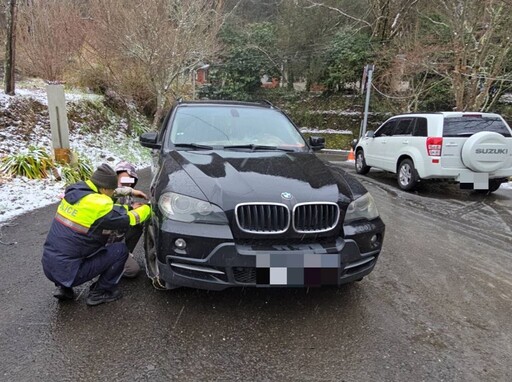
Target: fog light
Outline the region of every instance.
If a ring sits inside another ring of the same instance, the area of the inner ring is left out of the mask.
[[[380,235],[376,234],[372,236],[370,240],[370,244],[372,247],[376,247],[380,244],[379,241],[380,241],[379,236]]]
[[[185,240],[181,238],[177,238],[174,243],[177,248],[180,249],[185,249],[187,244]]]

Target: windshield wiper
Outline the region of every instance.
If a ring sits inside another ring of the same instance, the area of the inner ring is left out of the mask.
[[[273,146],[260,145],[250,144],[244,144],[242,145],[232,145],[224,146],[224,149],[251,149],[252,151],[261,150],[273,150],[280,151],[293,152],[296,150],[281,147]]]
[[[177,143],[173,145],[176,147],[191,148],[196,149],[211,150],[214,148],[211,146],[206,145],[191,143]]]

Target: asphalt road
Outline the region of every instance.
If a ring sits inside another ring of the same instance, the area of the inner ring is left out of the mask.
[[[167,381],[171,380],[272,381],[512,381],[512,190],[505,190],[486,197],[459,191],[453,186],[422,187],[416,194],[399,191],[393,178],[384,173],[371,171],[368,177],[359,177],[374,197],[387,228],[383,251],[374,272],[361,282],[339,288],[289,289],[234,289],[218,292],[183,289],[162,292],[154,290],[144,275],[121,283],[124,299],[92,308],[85,305],[86,286],[79,288],[77,301],[60,305],[51,295],[54,286],[44,277],[40,263],[41,249],[55,210],[55,205],[23,215],[2,228],[0,240],[13,245],[0,245],[0,381]],[[142,190],[147,189],[149,172],[141,172]],[[142,261],[141,245],[135,255]]]

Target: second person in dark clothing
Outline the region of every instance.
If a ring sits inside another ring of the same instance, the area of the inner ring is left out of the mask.
[[[129,162],[125,161],[121,161],[114,167],[118,177],[118,187],[114,194],[114,199],[117,203],[130,206],[130,207],[139,205],[133,199],[138,198],[148,199],[147,195],[141,191],[134,189],[138,181],[138,177],[135,166]],[[137,244],[143,232],[143,223],[131,226],[126,230],[116,230],[109,241],[116,242],[124,240],[129,251],[129,255],[124,266],[123,277],[132,278],[136,277],[140,271],[140,266],[133,254]]]

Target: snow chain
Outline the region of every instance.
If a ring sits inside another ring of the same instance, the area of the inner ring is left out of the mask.
[[[161,279],[157,276],[153,276],[155,277],[151,277],[152,283],[154,288],[158,290],[166,290],[167,288],[162,284]]]

